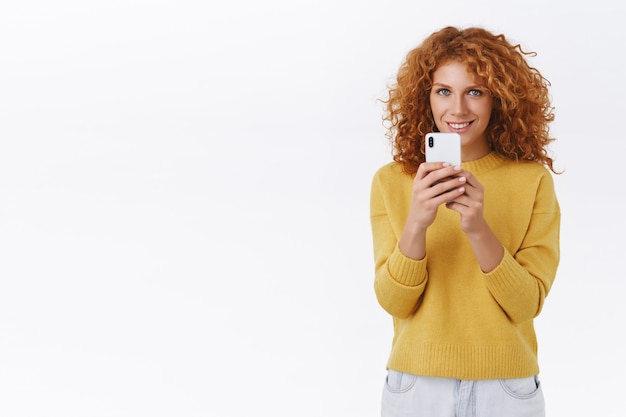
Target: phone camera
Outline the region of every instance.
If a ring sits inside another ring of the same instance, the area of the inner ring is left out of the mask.
[[[431,149],[434,145],[434,138],[432,137],[428,137],[428,145]]]

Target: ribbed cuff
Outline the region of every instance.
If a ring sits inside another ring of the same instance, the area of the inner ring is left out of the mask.
[[[426,278],[426,257],[421,260],[416,260],[406,257],[397,246],[389,258],[388,263],[388,269],[392,278],[399,283],[406,286],[417,286],[423,283]]]
[[[519,279],[520,275],[520,266],[510,253],[505,250],[503,258],[500,264],[492,271],[486,274],[485,277],[487,279],[489,288],[492,293],[496,294],[507,295],[516,292],[522,284]]]

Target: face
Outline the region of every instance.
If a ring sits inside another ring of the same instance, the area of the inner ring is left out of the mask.
[[[492,108],[492,97],[480,78],[467,72],[466,66],[462,63],[453,60],[442,65],[433,73],[433,87],[430,94],[430,104],[436,126],[442,132],[455,132],[461,134],[462,146],[462,156],[464,161],[474,160],[482,157],[489,153],[489,147],[485,132],[489,122]]]

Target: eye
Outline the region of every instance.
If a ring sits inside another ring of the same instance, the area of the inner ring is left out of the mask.
[[[482,96],[483,94],[484,93],[480,90],[476,89],[472,89],[470,90],[469,90],[468,94],[472,96]]]
[[[438,95],[441,95],[446,96],[450,94],[450,90],[449,90],[445,88],[441,88],[436,91]]]

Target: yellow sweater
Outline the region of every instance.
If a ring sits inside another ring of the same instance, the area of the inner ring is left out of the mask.
[[[427,233],[426,256],[423,260],[413,260],[404,256],[398,249],[398,241],[407,218],[411,199],[413,178],[403,172],[399,164],[392,162],[379,169],[373,178],[371,194],[371,216],[375,261],[375,292],[381,306],[393,317],[394,335],[387,368],[414,374],[462,379],[487,379],[527,377],[538,373],[537,344],[533,320],[540,312],[554,279],[559,261],[560,210],[550,172],[539,163],[510,161],[493,152],[478,160],[463,163],[463,168],[473,173],[485,188],[484,217],[505,249],[504,258],[494,271],[482,273],[465,234],[461,231],[459,214],[442,206]]]

